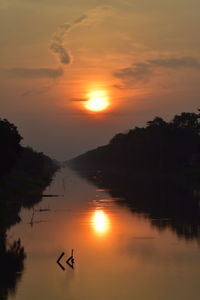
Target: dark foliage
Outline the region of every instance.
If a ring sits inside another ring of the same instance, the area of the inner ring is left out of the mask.
[[[0,176],[11,169],[16,161],[19,157],[21,149],[20,144],[20,140],[21,142],[22,138],[18,132],[16,126],[5,119],[3,120],[0,119],[0,166],[1,164],[0,172]]]
[[[50,183],[55,172],[58,168],[58,164],[42,153],[38,153],[30,148],[20,146],[22,138],[14,125],[5,120],[0,120],[0,139],[1,143],[0,152],[0,162],[1,166],[0,175],[0,266],[1,270],[0,275],[0,299],[6,300],[10,294],[14,294],[18,283],[22,275],[24,267],[25,252],[20,240],[14,241],[8,245],[6,238],[6,231],[13,225],[20,222],[19,213],[22,207],[31,207],[42,199],[42,194],[44,190]]]
[[[2,177],[0,189],[0,195],[6,191],[8,197],[9,195],[8,191],[10,191],[11,198],[13,198],[13,195],[19,195],[21,198],[24,194],[27,198],[27,196],[40,196],[42,191],[46,186],[50,184],[53,175],[58,168],[58,164],[51,159],[47,156],[42,153],[37,152],[30,148],[24,147],[21,149],[21,153],[20,157],[16,163],[14,168],[6,176]]]
[[[137,127],[128,131],[127,133],[121,133],[114,136],[108,145],[100,147],[77,157],[70,162],[72,165],[89,167],[92,169],[102,168],[107,169],[113,168],[119,172],[131,172],[151,170],[158,172],[169,172],[179,170],[197,163],[200,163],[200,114],[192,113],[183,113],[180,115],[176,115],[171,122],[165,122],[162,118],[158,117],[151,121],[147,122],[147,126],[143,128]]]

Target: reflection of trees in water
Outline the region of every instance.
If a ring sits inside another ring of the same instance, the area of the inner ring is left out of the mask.
[[[125,176],[113,173],[105,172],[96,172],[86,173],[81,171],[83,177],[86,177],[100,188],[109,189],[112,197],[123,198],[125,201],[119,201],[119,205],[125,205],[129,207],[133,213],[138,213],[149,219],[152,225],[162,231],[168,228],[177,234],[179,238],[183,238],[187,240],[197,240],[200,244],[200,210],[199,206],[200,198],[197,191],[186,185],[176,181],[168,176],[151,176],[151,174],[133,176]]]
[[[5,300],[8,298],[9,294],[13,295],[16,291],[17,282],[19,282],[21,278],[23,270],[24,270],[24,260],[26,256],[24,249],[21,245],[21,240],[15,241],[10,245],[6,248],[6,238],[4,233],[2,233],[0,239],[0,264],[1,268],[0,277],[0,299]]]
[[[45,189],[50,183],[57,168],[55,165],[46,162],[43,166],[41,160],[37,166],[35,161],[33,168],[31,159],[26,159],[20,162],[20,167],[15,169],[5,178],[1,181],[0,194],[0,299],[4,300],[8,299],[9,294],[14,294],[16,291],[17,285],[22,276],[24,268],[24,260],[26,256],[25,252],[20,240],[14,241],[9,245],[7,245],[6,237],[6,233],[9,228],[21,221],[19,214],[22,207],[31,208],[42,199],[41,197]],[[29,152],[27,152],[25,156],[29,156]],[[43,157],[42,155],[40,161]]]
[[[193,188],[199,191],[200,187],[199,181],[200,179],[200,109],[197,113],[188,113],[184,112],[179,115],[175,115],[172,121],[168,122],[159,117],[154,118],[152,121],[148,121],[145,127],[136,127],[124,133],[120,133],[114,136],[108,144],[89,151],[69,161],[69,165],[75,168],[87,171],[91,170],[92,175],[98,177],[91,179],[99,186],[105,188],[112,189],[111,195],[125,198],[124,203],[130,206],[133,211],[146,214],[148,218],[152,220],[152,224],[161,229],[170,228],[177,233],[179,237],[183,237],[187,239],[199,238],[199,214],[198,197],[193,196]],[[101,170],[105,173],[100,174],[97,170]]]
[[[21,277],[24,267],[25,253],[20,241],[21,240],[15,241],[7,247],[6,238],[6,231],[12,226],[21,221],[20,220],[19,213],[22,207],[31,207],[36,203],[40,201],[43,191],[50,183],[55,172],[58,168],[58,165],[48,157],[42,153],[35,152],[33,149],[21,146],[19,142],[23,139],[18,132],[17,127],[8,121],[0,119],[0,138],[1,142],[0,153],[0,232],[0,299],[7,299],[8,295],[15,292],[17,283]]]
[[[31,208],[42,199],[41,195],[43,191],[46,187],[50,181],[47,181],[46,184],[42,181],[40,188],[37,185],[34,190],[33,186],[30,191],[32,195],[27,195],[26,193],[23,195],[15,195],[6,190],[0,191],[0,299],[4,300],[8,299],[9,294],[15,294],[17,285],[19,282],[22,276],[24,268],[24,262],[26,255],[23,247],[22,247],[20,239],[11,243],[12,244],[7,245],[6,236],[6,231],[12,226],[20,222],[21,220],[19,216],[19,213],[22,207],[26,207]]]
[[[12,226],[20,222],[19,213],[23,203],[23,199],[16,195],[15,196],[10,193],[11,192],[7,193],[5,188],[4,191],[1,191],[0,206],[0,269],[0,299],[7,300],[9,295],[15,294],[18,282],[19,282],[22,276],[24,268],[24,262],[26,255],[23,247],[22,247],[20,239],[9,244],[8,243],[6,237],[6,231]],[[38,202],[41,197],[37,197]],[[27,196],[26,201],[29,200]]]
[[[199,220],[185,219],[184,221],[183,219],[179,220],[175,220],[171,219],[167,221],[160,219],[162,220],[157,219],[159,220],[152,220],[152,224],[161,230],[161,231],[167,228],[169,228],[179,236],[179,238],[184,238],[187,240],[197,240],[197,241],[200,246],[200,224]]]

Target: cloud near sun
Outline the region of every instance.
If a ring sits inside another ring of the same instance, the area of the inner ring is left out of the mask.
[[[168,57],[152,59],[147,60],[143,62],[137,62],[132,64],[131,66],[123,68],[116,70],[113,72],[113,76],[121,80],[121,82],[127,87],[125,88],[129,88],[134,85],[135,82],[143,82],[148,80],[152,77],[151,76],[155,75],[156,71],[157,70],[161,68],[163,69],[167,69],[176,70],[181,69],[188,68],[200,71],[200,63],[196,58],[189,56],[185,56],[187,57]],[[120,85],[115,85],[115,87],[119,89],[123,87]]]
[[[33,78],[33,79],[46,77],[44,78],[50,78],[54,79],[59,77],[63,75],[64,71],[61,67],[57,67],[59,68],[14,68],[6,69],[4,70],[4,74],[7,74],[8,76],[21,78],[28,79]]]
[[[92,24],[92,23],[96,22],[101,18],[107,15],[111,7],[107,6],[102,6],[92,10],[85,14],[84,14],[77,19],[71,23],[66,23],[62,25],[60,25],[56,32],[54,34],[50,44],[50,50],[51,50],[53,54],[55,54],[61,64],[70,64],[72,61],[72,56],[69,50],[66,49],[64,44],[67,36],[74,28],[78,26],[85,25],[87,26]]]

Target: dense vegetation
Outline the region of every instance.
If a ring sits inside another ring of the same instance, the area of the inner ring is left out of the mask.
[[[0,153],[0,166],[1,164],[0,172],[0,176],[4,174],[10,170],[13,166],[16,161],[19,157],[21,149],[20,142],[22,138],[18,132],[16,126],[5,119],[3,120],[0,119],[0,138],[1,142]]]
[[[43,190],[50,182],[54,173],[58,169],[58,164],[47,156],[42,153],[37,152],[29,147],[24,147],[19,144],[22,138],[18,132],[16,126],[6,120],[0,120],[0,138],[2,147],[0,147],[0,164],[3,166],[0,171],[0,208],[6,204],[8,206],[8,201],[13,201],[13,197],[16,199],[15,203],[19,203],[28,206],[31,201],[27,196],[37,197],[41,196]],[[1,208],[0,213],[1,214],[3,210]],[[2,221],[0,217],[0,226]]]
[[[30,148],[21,146],[20,143],[22,139],[15,125],[6,120],[0,120],[0,139],[1,143],[0,152],[0,226],[0,264],[1,268],[0,281],[0,299],[6,300],[11,292],[12,295],[16,289],[17,283],[21,278],[24,267],[24,260],[26,256],[25,252],[20,240],[14,241],[8,244],[6,238],[6,232],[9,227],[20,221],[19,212],[23,206],[30,207],[41,200],[43,190],[50,184],[53,175],[58,168],[58,164],[42,153],[39,153]]]
[[[144,172],[173,172],[182,170],[188,167],[200,166],[200,113],[183,113],[180,115],[176,115],[171,122],[165,122],[162,118],[158,117],[151,121],[147,122],[147,126],[142,128],[136,127],[128,131],[127,133],[119,133],[112,138],[108,145],[103,146],[79,156],[72,160],[70,164],[77,167],[84,168],[111,170],[127,174],[127,173]]]

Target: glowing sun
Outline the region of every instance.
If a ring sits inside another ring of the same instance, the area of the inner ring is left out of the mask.
[[[102,90],[103,91],[93,91],[86,95],[87,99],[89,100],[85,101],[85,108],[88,110],[95,112],[99,112],[104,110],[108,107],[110,103],[109,102],[109,98],[106,92]]]

